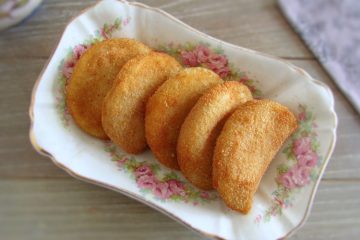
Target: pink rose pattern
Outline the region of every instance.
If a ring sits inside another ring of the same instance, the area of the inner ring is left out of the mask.
[[[81,44],[75,46],[72,52],[72,54],[64,63],[62,72],[65,78],[68,79],[71,77],[73,70],[73,69],[75,66],[75,65],[80,58],[85,52],[88,48],[89,46]]]
[[[170,191],[174,194],[180,195],[181,196],[185,196],[185,187],[183,183],[179,181],[172,179],[168,181]],[[208,195],[200,194],[200,197],[207,198]]]
[[[161,199],[166,199],[170,197],[173,193],[171,192],[169,188],[169,184],[166,182],[159,182],[161,183],[157,183],[153,192],[155,195],[156,196]]]
[[[306,185],[310,182],[310,170],[317,165],[318,156],[312,148],[311,144],[312,140],[310,137],[306,136],[307,137],[302,137],[294,141],[292,147],[292,151],[295,156],[297,163],[293,165],[291,169],[287,172],[278,177],[278,181],[286,188],[291,189],[297,187],[302,187]]]
[[[177,173],[173,172],[168,173],[163,176],[157,172],[160,168],[160,164],[151,164],[144,162],[137,161],[135,158],[119,154],[115,145],[110,142],[106,142],[105,149],[110,155],[112,159],[116,163],[120,170],[130,173],[135,179],[137,185],[143,194],[151,193],[155,198],[162,201],[171,200],[177,201],[190,202],[194,205],[211,201],[217,199],[216,193],[198,190],[190,184],[179,179]]]
[[[230,70],[228,65],[228,61],[226,57],[226,56],[213,52],[210,48],[200,44],[192,50],[188,51],[182,50],[181,53],[182,61],[185,66],[189,67],[204,66],[212,70],[216,73],[221,77],[223,78],[227,77],[230,73]]]
[[[288,189],[292,189],[292,188],[296,187],[292,178],[293,178],[293,173],[294,172],[290,171],[286,174],[284,174],[278,177],[278,181],[281,182],[284,187]]]
[[[181,54],[183,61],[184,65],[185,65],[189,67],[195,67],[199,65],[197,57],[194,52],[189,52],[183,51]]]
[[[153,176],[153,175],[152,171],[150,167],[146,165],[142,165],[144,166],[141,166],[137,168],[136,169],[134,173],[135,175],[135,177],[148,176]]]
[[[314,129],[316,128],[315,120],[312,113],[305,108],[307,107],[299,105],[300,112],[298,115],[299,128],[293,135],[291,140],[282,153],[285,153],[289,162],[278,166],[278,176],[276,180],[278,187],[272,194],[273,198],[272,205],[267,209],[263,215],[261,214],[257,215],[255,219],[255,223],[260,223],[261,221],[268,222],[273,217],[277,215],[281,215],[283,210],[292,206],[291,200],[295,189],[300,189],[304,187],[317,179],[319,170],[317,166],[321,163],[321,158],[318,153],[319,143]]]
[[[261,96],[261,92],[255,87],[254,80],[248,78],[244,72],[239,72],[231,68],[227,57],[222,52],[222,50],[218,49],[214,49],[210,48],[207,44],[202,43],[196,44],[187,43],[182,45],[180,44],[169,43],[168,45],[163,45],[158,48],[159,50],[167,53],[178,59],[184,66],[189,67],[194,67],[201,66],[210,69],[216,73],[225,80],[237,80],[247,85],[252,92],[255,97]]]
[[[137,183],[140,188],[149,189],[153,190],[158,185],[154,177],[155,176],[146,175],[142,175],[144,176],[139,176],[137,179]]]

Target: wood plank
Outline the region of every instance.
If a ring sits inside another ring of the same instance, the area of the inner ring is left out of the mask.
[[[30,239],[114,239],[144,239],[144,235],[149,239],[167,239],[171,237],[177,239],[201,239],[197,235],[160,213],[140,203],[114,192],[72,179],[51,180],[4,180],[0,182],[1,193],[0,198],[0,230],[3,239]],[[304,228],[295,235],[292,239],[355,239],[360,233],[360,214],[358,193],[360,189],[359,183],[341,183],[335,182],[322,184],[319,189],[312,212]]]
[[[56,168],[49,159],[41,156],[34,151],[30,143],[28,135],[30,124],[30,120],[28,115],[28,111],[33,85],[46,60],[44,59],[15,59],[0,62],[0,74],[1,78],[0,85],[0,107],[1,111],[0,122],[0,178],[25,178],[52,177],[56,178],[61,177],[69,178],[64,172]]]
[[[173,14],[177,17],[194,27],[210,35],[237,45],[261,51],[278,56],[287,56],[296,57],[313,58],[313,56],[301,42],[300,38],[295,34],[287,22],[282,16],[280,11],[273,0],[257,1],[237,0],[239,1],[225,0],[223,1],[179,1],[178,4],[173,4],[169,7],[168,5],[159,5],[157,6]],[[150,0],[148,5],[152,5]]]
[[[192,26],[210,35],[241,46],[265,52],[279,56],[303,58],[313,58],[313,56],[301,42],[300,38],[296,35],[282,16],[278,7],[274,4],[275,0],[257,1],[251,1],[243,0],[234,2],[233,0],[213,1],[201,0],[203,1],[180,1],[170,4],[165,1],[144,1],[144,3],[155,7],[159,7]],[[2,49],[2,58],[23,58],[29,56],[37,58],[46,58],[50,55],[58,40],[66,24],[72,17],[77,15],[81,10],[95,2],[95,0],[77,1],[68,0],[64,1],[48,0],[38,9],[37,14],[28,20],[27,23],[11,29],[4,32],[2,38],[0,38],[0,49]]]
[[[52,164],[50,160],[35,153],[28,140],[29,117],[27,112],[33,83],[56,44],[67,22],[84,8],[93,4],[97,0],[70,1],[46,0],[35,15],[24,24],[1,33],[0,42],[1,55],[0,60],[0,109],[2,113],[0,119],[0,239],[17,239],[142,239],[146,238],[163,239],[200,239],[200,237],[174,221],[150,208],[117,193],[75,180]],[[274,0],[251,1],[247,0],[200,0],[196,1],[184,0],[167,1],[163,0],[143,0],[145,4],[161,8],[190,25],[208,34],[229,42],[285,58],[308,71],[311,75],[328,84],[334,93],[336,109],[339,117],[338,142],[319,189],[310,218],[303,228],[291,239],[357,239],[360,233],[360,203],[359,192],[360,150],[358,146],[360,139],[360,125],[359,116],[344,97],[282,16]]]
[[[170,236],[176,239],[200,239],[200,237],[174,221],[152,209],[120,194],[72,179],[56,180],[4,180],[0,182],[0,225],[1,239],[73,239],[144,239],[145,235],[149,239],[166,239]]]
[[[325,240],[326,239],[357,239],[360,234],[360,207],[359,209],[360,201],[359,194],[360,190],[360,186],[358,182],[322,182],[317,193],[310,217],[301,230],[292,237],[293,240],[300,239]]]

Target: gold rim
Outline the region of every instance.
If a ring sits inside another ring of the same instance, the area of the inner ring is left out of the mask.
[[[325,89],[331,97],[333,101],[330,106],[330,110],[333,117],[332,141],[320,170],[319,175],[311,192],[304,215],[300,222],[285,235],[278,239],[284,239],[289,237],[292,235],[303,226],[310,214],[316,192],[320,183],[321,179],[335,146],[336,140],[336,131],[338,122],[334,107],[334,98],[330,89],[326,84],[314,79],[304,70],[281,58],[253,50],[244,48],[207,35],[186,24],[170,14],[160,9],[148,6],[138,2],[128,2],[124,0],[117,0],[119,2],[137,7],[148,9],[166,16],[184,27],[202,36],[211,40],[214,40],[230,47],[254,54],[259,55],[285,63],[288,67],[297,71],[313,84]],[[188,223],[177,217],[171,213],[164,210],[143,198],[140,198],[124,189],[109,185],[84,176],[80,175],[63,165],[49,152],[41,147],[37,142],[34,133],[34,114],[35,96],[41,79],[61,41],[68,26],[77,18],[88,10],[97,6],[102,1],[99,1],[83,10],[68,22],[59,40],[36,81],[32,90],[31,101],[29,109],[30,123],[30,130],[29,135],[31,143],[35,150],[42,155],[49,157],[56,166],[64,170],[71,176],[77,179],[99,186],[121,193],[142,203],[166,215],[199,234],[215,239],[223,239],[222,237],[202,231],[192,226]]]

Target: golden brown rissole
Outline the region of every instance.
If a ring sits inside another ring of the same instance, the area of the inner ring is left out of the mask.
[[[102,127],[101,116],[101,111],[104,98],[112,86],[115,78],[122,66],[130,59],[138,55],[150,53],[151,49],[138,41],[130,39],[111,39],[96,43],[87,50],[81,57],[75,66],[74,71],[66,87],[66,100],[67,106],[73,118],[79,127],[86,132],[91,135],[98,138],[104,139],[108,138]]]
[[[297,122],[295,116],[284,106],[278,103],[268,100],[251,100],[241,105],[229,118],[226,122],[216,144],[213,161],[213,184],[228,207],[246,214],[252,208],[253,197],[264,174],[270,163],[284,142],[297,128]]]
[[[161,163],[170,168],[179,169],[176,157],[176,149],[177,141],[181,126],[185,118],[202,94],[208,89],[222,82],[221,78],[216,74],[210,70],[199,67],[194,68],[189,68],[181,70],[177,75],[169,79],[162,84],[154,94],[150,97],[146,107],[145,122],[145,133],[147,142],[154,155]]]
[[[147,100],[166,79],[175,75],[182,67],[174,58],[166,54],[153,52],[147,55],[135,57],[127,62],[120,71],[115,80],[114,85],[105,98],[102,110],[102,122],[104,130],[111,140],[127,152],[133,154],[142,152],[147,147],[145,136],[145,109]]]
[[[202,189],[208,190],[212,189],[212,164],[213,152],[216,142],[216,140],[220,133],[226,119],[237,107],[247,101],[253,99],[250,90],[244,85],[237,81],[227,81],[210,89],[199,99],[186,118],[181,128],[177,146],[177,159],[181,170],[185,177],[196,186]]]

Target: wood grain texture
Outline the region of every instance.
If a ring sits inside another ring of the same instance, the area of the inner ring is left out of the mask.
[[[0,239],[170,239],[201,239],[201,237],[165,216],[133,200],[119,194],[74,179],[53,165],[50,160],[37,154],[31,147],[28,137],[29,122],[28,111],[32,86],[47,59],[52,52],[67,22],[84,8],[90,6],[95,0],[71,1],[46,0],[34,16],[21,25],[0,33],[0,111],[0,200]],[[288,59],[296,65],[303,68],[316,78],[328,84],[333,91],[339,120],[337,145],[319,188],[311,215],[305,225],[292,239],[357,239],[360,233],[360,147],[360,123],[358,115],[282,16],[274,0],[210,0],[188,1],[145,0],[145,4],[161,8],[201,31],[226,41]]]
[[[0,227],[1,239],[35,239],[85,239],[89,240],[106,239],[166,239],[170,236],[176,239],[199,239],[197,235],[165,216],[134,200],[122,196],[115,192],[105,191],[101,188],[69,178],[67,179],[40,179],[31,181],[22,179],[18,180],[1,180],[0,185],[1,192],[0,199],[0,206],[7,206],[0,208]]]

